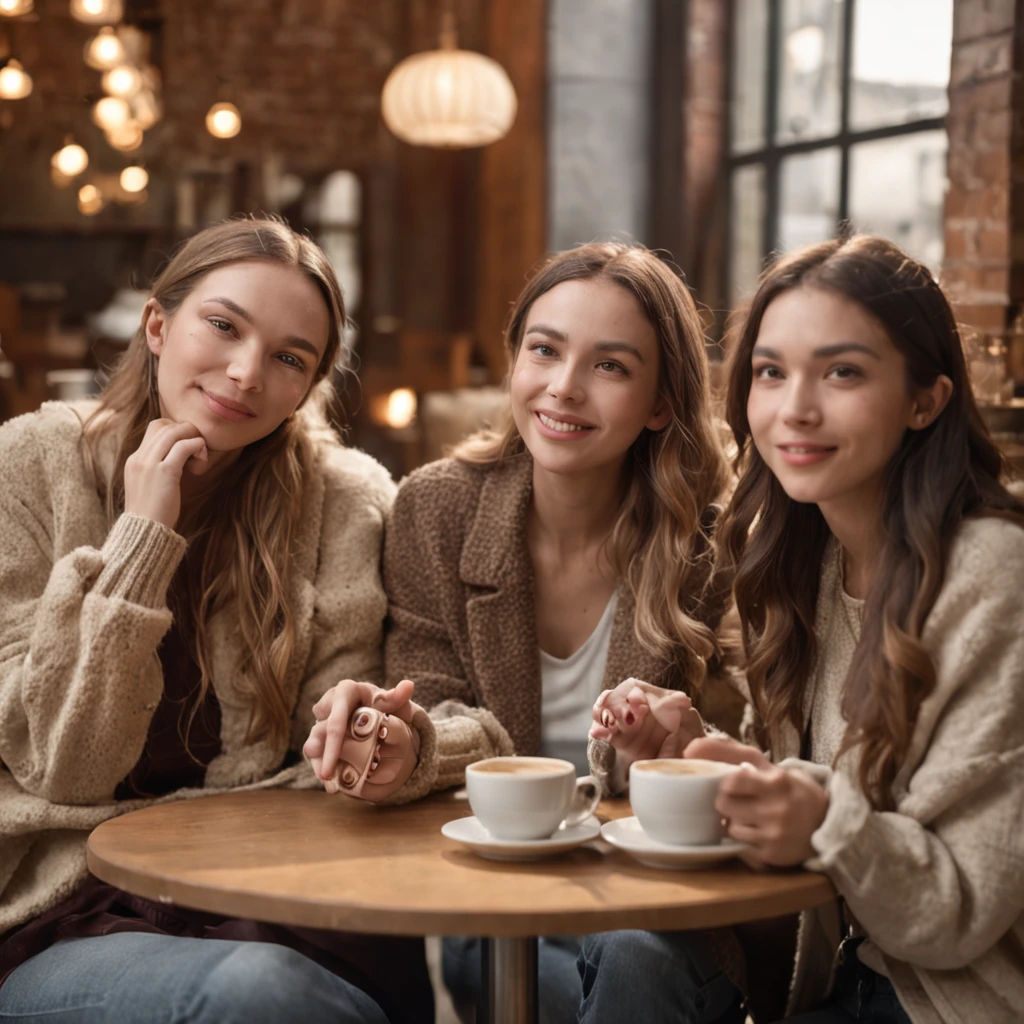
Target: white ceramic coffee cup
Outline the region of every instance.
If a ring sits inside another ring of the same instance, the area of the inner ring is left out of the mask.
[[[593,813],[601,799],[601,785],[591,776],[576,779],[574,764],[564,760],[541,757],[497,757],[473,763],[466,768],[466,786],[470,805],[476,817],[493,837],[508,840],[533,840],[548,838],[563,824],[570,826],[578,824]]]
[[[674,758],[637,761],[630,766],[630,804],[643,830],[653,840],[674,845],[709,845],[719,843],[725,834],[721,816],[714,806],[721,780],[728,774],[737,770],[736,765],[710,760]]]

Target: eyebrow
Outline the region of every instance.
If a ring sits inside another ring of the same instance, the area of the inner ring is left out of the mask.
[[[205,301],[218,303],[224,306],[251,324],[255,323],[252,315],[234,301],[224,297],[215,297]],[[285,344],[289,347],[297,348],[308,352],[319,360],[321,355],[313,344],[300,336],[290,335],[285,338]]]
[[[595,348],[602,352],[627,352],[633,355],[642,365],[646,362],[637,348],[627,343],[619,341],[603,341],[596,344]],[[565,333],[553,327],[543,324],[531,324],[525,334],[539,333],[552,339],[564,342],[568,340]]]
[[[826,346],[815,349],[812,354],[814,358],[829,358],[852,352],[863,353],[881,362],[881,356],[868,346],[854,342],[841,342],[833,345]],[[766,346],[756,345],[751,356],[759,356],[770,359],[781,360],[780,354],[776,350]]]

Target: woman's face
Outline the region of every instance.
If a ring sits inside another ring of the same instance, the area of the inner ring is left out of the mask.
[[[146,342],[158,359],[157,381],[162,415],[176,422],[190,422],[198,428],[211,452],[232,452],[267,436],[292,415],[309,390],[328,342],[329,313],[322,295],[311,279],[300,269],[267,261],[244,261],[220,267],[203,278],[170,317],[153,300],[149,300]]]
[[[923,413],[908,384],[906,361],[880,323],[856,302],[824,290],[799,286],[776,297],[766,309],[752,354],[753,379],[746,407],[752,439],[760,455],[793,501],[818,504],[827,515],[829,509],[881,501],[886,468],[902,442],[905,431],[922,427],[934,417]]]
[[[529,310],[510,383],[513,416],[519,432],[538,466],[555,473],[574,473],[619,466],[628,450],[644,428],[659,430],[669,422],[672,413],[658,394],[660,352],[657,335],[634,296],[617,284],[601,280],[563,281],[539,297]]]

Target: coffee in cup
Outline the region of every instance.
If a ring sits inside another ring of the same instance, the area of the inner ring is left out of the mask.
[[[546,757],[498,757],[470,764],[466,770],[466,788],[472,810],[485,829],[495,838],[509,840],[535,840],[550,837],[563,823],[568,827],[578,824],[592,814],[601,798],[600,784],[591,776],[577,779],[572,762]]]
[[[667,758],[637,761],[630,766],[630,803],[643,831],[653,840],[674,845],[710,845],[719,843],[725,834],[721,816],[714,807],[722,777],[738,769],[736,765],[715,761],[696,759]]]

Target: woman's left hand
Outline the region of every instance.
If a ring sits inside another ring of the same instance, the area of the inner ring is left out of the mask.
[[[727,739],[705,738],[693,742],[686,749],[685,756],[725,761],[740,764],[740,770],[726,776],[720,785],[716,808],[728,822],[727,831],[730,837],[752,847],[743,857],[754,865],[789,866],[801,864],[816,854],[810,839],[823,822],[829,807],[829,795],[818,783],[800,771],[784,769],[772,764],[759,750]]]

